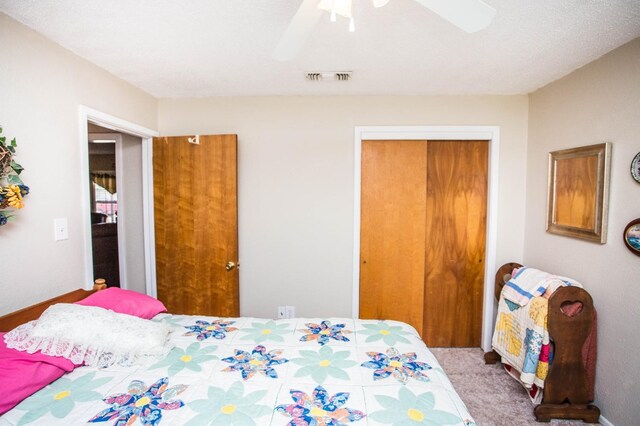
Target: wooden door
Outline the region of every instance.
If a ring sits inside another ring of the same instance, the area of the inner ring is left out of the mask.
[[[360,294],[360,318],[392,319],[407,322],[416,328],[428,345],[448,347],[479,346],[482,321],[488,164],[488,141],[362,141]]]
[[[156,267],[158,299],[162,301],[171,313],[222,316],[239,316],[239,279],[237,267],[227,271],[228,262],[238,263],[237,215],[237,135],[199,136],[199,145],[188,143],[188,137],[164,137],[154,138],[154,201],[156,252]]]
[[[429,141],[427,164],[427,193],[425,281],[424,300],[424,341],[432,347],[480,347],[484,284],[488,163],[488,141]]]
[[[360,319],[392,319],[406,322],[421,332],[423,323],[425,229],[424,222],[426,211],[426,175],[427,147],[425,141],[362,141],[361,226],[360,286],[359,307]]]

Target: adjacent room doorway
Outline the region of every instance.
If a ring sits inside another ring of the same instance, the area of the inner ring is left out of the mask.
[[[156,136],[157,132],[99,111],[82,106],[79,110],[81,181],[81,194],[83,213],[84,266],[85,288],[91,289],[95,278],[106,278],[108,285],[121,287],[155,296],[155,263],[153,213],[152,137]],[[100,155],[104,158],[95,158],[91,167],[90,152],[93,156]],[[101,276],[109,274],[111,278]]]
[[[89,178],[92,255],[93,261],[93,279],[104,278],[109,287],[119,287],[146,293],[145,263],[142,162],[142,138],[127,133],[105,128],[89,122],[88,127]]]
[[[120,287],[127,288],[126,271],[123,270],[123,281],[120,277],[121,273],[120,266],[126,266],[125,262],[120,261],[119,255],[124,254],[125,250],[120,250],[119,245],[124,244],[123,231],[118,232],[118,228],[122,227],[124,220],[118,204],[119,193],[123,189],[121,183],[122,166],[119,160],[116,166],[116,150],[121,154],[121,135],[117,133],[107,133],[108,130],[89,123],[88,147],[89,163],[91,237],[94,280],[99,278],[104,279],[109,287]]]

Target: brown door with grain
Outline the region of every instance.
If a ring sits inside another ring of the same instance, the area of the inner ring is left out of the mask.
[[[475,347],[480,345],[486,232],[486,211],[488,168],[488,141],[363,141],[362,150],[360,300],[360,317],[365,318],[393,319],[407,322],[416,328],[427,344],[433,347]]]
[[[480,347],[482,318],[485,260],[488,165],[488,141],[428,141],[427,178],[426,255],[425,263],[424,322],[423,336],[426,343],[434,347]]]
[[[421,332],[423,324],[424,274],[425,231],[424,220],[426,212],[426,172],[427,150],[425,141],[363,141],[362,146],[360,284],[359,309],[360,319],[392,319],[406,322]]]
[[[239,295],[237,217],[237,135],[212,135],[199,137],[199,145],[189,143],[188,137],[154,137],[153,151],[154,173],[154,199],[157,289],[158,297],[167,307],[169,312],[176,314],[224,316],[239,316]]]

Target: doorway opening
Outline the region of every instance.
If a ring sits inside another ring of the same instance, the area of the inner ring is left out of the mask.
[[[153,197],[152,141],[157,132],[109,115],[80,106],[80,143],[82,188],[83,230],[85,266],[85,288],[90,289],[97,278],[104,278],[110,287],[120,287],[155,296],[155,267]]]
[[[120,271],[120,264],[125,267],[126,263],[120,261],[120,257],[125,251],[120,249],[120,245],[125,245],[123,232],[117,228],[122,228],[123,220],[118,220],[119,207],[118,202],[118,196],[123,187],[117,183],[122,184],[122,163],[116,157],[116,152],[121,154],[122,134],[115,133],[88,122],[88,138],[90,209],[92,258],[93,262],[93,279],[104,278],[109,287],[126,287],[127,270]]]

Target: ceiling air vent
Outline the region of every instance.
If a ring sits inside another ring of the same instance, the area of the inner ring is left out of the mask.
[[[305,74],[306,79],[312,81],[347,81],[351,79],[353,73],[350,71],[344,71],[342,72],[309,72]]]

